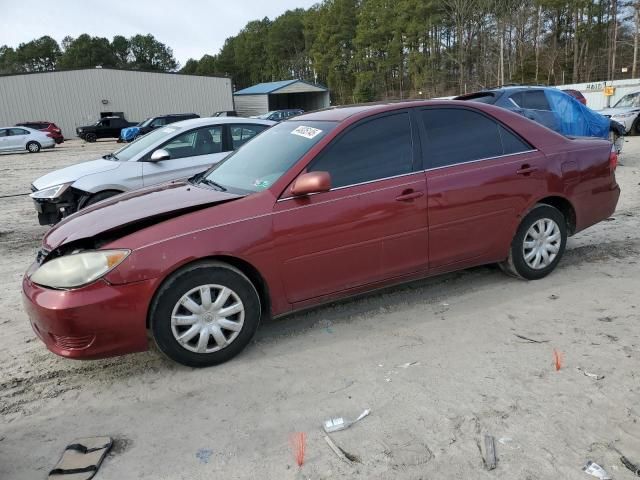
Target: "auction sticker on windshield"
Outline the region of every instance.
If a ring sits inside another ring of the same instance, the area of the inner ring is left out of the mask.
[[[172,133],[176,131],[178,129],[174,128],[168,127],[162,130],[163,133]]]
[[[308,139],[312,139],[321,133],[322,133],[322,130],[311,127],[305,126],[299,126],[290,133],[296,135],[301,136]]]

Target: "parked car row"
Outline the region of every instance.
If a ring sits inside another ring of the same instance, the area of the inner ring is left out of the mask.
[[[42,224],[65,217],[46,234],[35,260],[23,278],[24,304],[36,334],[52,352],[68,358],[91,359],[147,350],[149,332],[163,354],[182,364],[198,367],[218,364],[234,357],[248,345],[262,320],[397,283],[490,263],[497,263],[509,274],[529,280],[541,279],[555,269],[563,255],[568,237],[612,215],[621,192],[615,178],[617,154],[608,139],[564,136],[514,110],[480,102],[446,100],[343,107],[306,114],[277,123],[266,120],[225,117],[180,121],[153,131],[104,158],[51,173],[34,182],[34,198]]]

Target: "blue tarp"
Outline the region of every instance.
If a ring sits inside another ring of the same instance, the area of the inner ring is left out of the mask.
[[[571,136],[577,136],[598,137],[608,139],[610,127],[610,120],[602,115],[590,109],[566,93],[552,89],[545,89],[545,94],[553,112],[558,126],[559,133]]]
[[[126,142],[130,142],[134,140],[139,133],[141,128],[137,127],[129,127],[121,130],[120,138]]]

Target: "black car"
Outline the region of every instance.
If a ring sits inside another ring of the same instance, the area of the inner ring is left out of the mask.
[[[125,128],[120,131],[119,141],[123,141],[130,142],[141,136],[145,135],[158,128],[173,123],[196,118],[200,118],[200,116],[194,113],[186,113],[182,114],[168,114],[150,117],[134,126]]]
[[[92,125],[79,127],[75,130],[78,136],[88,142],[94,142],[98,139],[103,138],[119,138],[121,130],[124,128],[136,125],[136,122],[128,122],[125,118],[114,116],[108,116],[100,119],[99,121]]]
[[[238,115],[236,111],[232,110],[233,111],[218,111],[211,115],[211,117],[237,117]]]

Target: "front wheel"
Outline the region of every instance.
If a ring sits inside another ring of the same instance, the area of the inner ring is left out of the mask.
[[[160,350],[171,359],[186,366],[197,367],[205,367],[219,364],[228,361],[242,351],[252,338],[259,324],[261,315],[260,298],[252,282],[239,270],[229,265],[218,262],[207,262],[197,264],[179,271],[167,280],[157,293],[150,310],[150,320],[153,336]]]
[[[26,148],[29,153],[37,153],[41,150],[41,146],[38,142],[34,141],[31,141],[27,143]]]
[[[565,250],[568,235],[566,220],[563,214],[556,208],[545,204],[537,204],[523,219],[512,242],[508,259],[501,265],[504,270],[513,275],[529,280],[541,279],[553,271],[559,262]]]
[[[85,141],[92,143],[96,142],[97,138],[97,135],[92,133],[89,133],[85,135]]]

